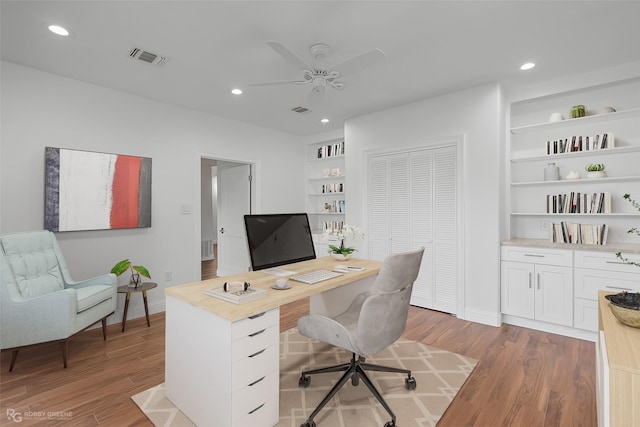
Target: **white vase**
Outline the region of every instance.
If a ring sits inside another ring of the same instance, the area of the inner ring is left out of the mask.
[[[334,259],[338,260],[343,261],[347,260],[351,258],[352,254],[343,255],[343,254],[336,253],[332,253],[331,255]]]
[[[587,173],[587,178],[590,179],[594,179],[605,178],[606,176],[606,172],[604,171],[590,171],[588,172]]]

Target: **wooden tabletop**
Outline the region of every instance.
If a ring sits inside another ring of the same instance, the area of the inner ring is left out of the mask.
[[[352,271],[336,278],[324,281],[311,285],[289,280],[290,289],[282,290],[271,289],[271,287],[279,277],[259,271],[249,272],[165,288],[165,295],[181,300],[233,322],[337,287],[343,286],[378,273],[382,262],[363,259],[351,259],[347,261],[339,262],[329,256],[317,259],[278,267],[280,269],[292,271],[301,274],[321,269],[331,270],[337,265],[345,265],[363,267],[364,271]],[[267,290],[267,297],[241,304],[235,304],[204,294],[205,290],[212,287],[221,287],[225,282],[238,281],[249,282],[252,288],[258,288]]]
[[[117,293],[121,293],[140,292],[152,289],[157,287],[157,283],[153,282],[143,282],[136,287],[125,285],[119,286],[117,289]]]
[[[599,291],[599,329],[605,331],[605,339],[609,364],[612,367],[639,375],[640,375],[640,328],[636,328],[623,324],[615,318],[610,309],[610,302],[604,298],[605,295],[612,294],[616,292]]]

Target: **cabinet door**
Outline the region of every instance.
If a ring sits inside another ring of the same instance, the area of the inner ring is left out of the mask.
[[[501,309],[502,313],[533,319],[534,317],[534,265],[532,264],[507,261],[501,261]]]
[[[564,267],[541,265],[535,265],[535,319],[552,323],[569,326],[573,326],[573,305],[572,268],[568,267]]]

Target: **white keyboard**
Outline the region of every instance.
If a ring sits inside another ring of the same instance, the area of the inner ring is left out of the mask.
[[[291,277],[291,280],[293,280],[308,284],[314,284],[319,282],[337,277],[343,274],[326,270],[318,270],[296,276]]]

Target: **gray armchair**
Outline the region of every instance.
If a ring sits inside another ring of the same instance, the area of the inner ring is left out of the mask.
[[[117,280],[115,274],[107,274],[84,281],[73,281],[66,263],[54,234],[48,231],[38,231],[0,235],[1,257],[0,307],[0,349],[13,349],[9,369],[12,370],[20,348],[41,343],[59,341],[62,352],[64,367],[67,368],[68,338],[100,321],[103,329],[103,339],[106,340],[106,318],[115,311]]]
[[[316,408],[301,427],[315,427],[314,418],[346,382],[350,378],[353,385],[358,385],[361,379],[393,419],[384,427],[395,427],[396,416],[364,371],[395,372],[405,374],[405,387],[410,390],[416,389],[416,382],[409,370],[366,363],[363,355],[370,355],[380,352],[395,342],[401,336],[405,329],[412,287],[418,275],[424,250],[422,248],[415,251],[391,255],[385,259],[370,291],[357,296],[345,312],[333,318],[319,315],[304,316],[297,321],[300,334],[325,342],[352,352],[352,357],[349,363],[302,372],[299,382],[300,387],[309,387],[310,383],[309,375],[334,372],[345,372],[342,376]]]

